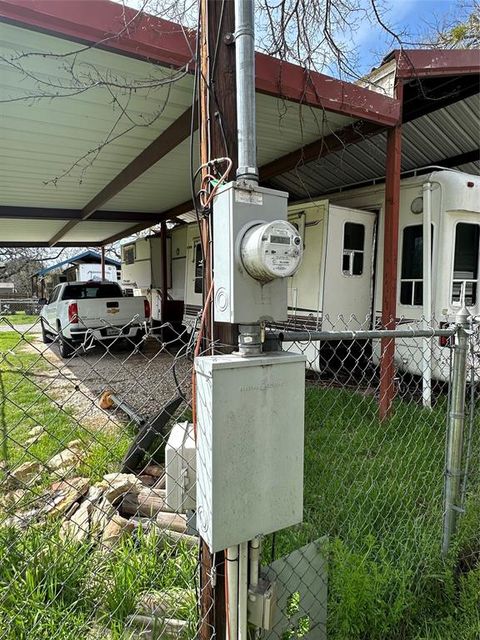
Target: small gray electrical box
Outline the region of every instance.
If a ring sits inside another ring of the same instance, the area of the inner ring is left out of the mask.
[[[168,507],[175,513],[183,513],[189,510],[194,510],[196,505],[196,451],[193,424],[186,422],[173,424],[165,449],[166,495],[165,501]]]
[[[281,352],[246,358],[237,355],[208,356],[195,358],[197,422],[197,529],[213,553],[263,534],[267,534],[301,522],[303,513],[304,403],[305,379],[305,356]]]
[[[248,230],[261,223],[287,220],[288,193],[250,185],[241,185],[235,182],[230,182],[221,188],[214,199],[213,209],[214,285],[214,319],[218,322],[249,324],[264,320],[287,321],[287,278],[276,278],[269,282],[261,282],[250,275],[243,265],[241,255],[241,242]],[[278,250],[285,251],[286,246],[280,246]]]

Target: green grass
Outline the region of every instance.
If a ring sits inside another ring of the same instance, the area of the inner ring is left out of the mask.
[[[71,408],[59,397],[51,383],[57,371],[37,351],[27,350],[29,337],[12,332],[0,333],[0,370],[3,384],[4,420],[1,453],[3,460],[10,469],[24,462],[35,461],[45,464],[54,455],[64,449],[68,442],[79,439],[87,455],[77,473],[86,475],[94,481],[99,480],[106,473],[116,470],[130,442],[131,434],[127,428],[120,431],[111,428],[97,432],[93,426],[86,427],[76,419]],[[35,443],[27,445],[30,430],[37,426],[43,427],[45,433]],[[42,486],[52,481],[51,477],[46,473]]]
[[[197,560],[196,553],[182,544],[176,545],[174,549],[154,532],[144,533],[140,531],[123,539],[111,552],[103,553],[91,542],[75,543],[60,539],[58,521],[30,527],[25,533],[10,527],[0,527],[0,626],[3,640],[31,640],[33,632],[36,640],[74,640],[86,638],[94,623],[98,628],[98,638],[104,638],[102,628],[108,628],[112,640],[124,638],[125,617],[134,612],[137,600],[144,591],[192,589]],[[82,425],[69,408],[48,385],[54,368],[36,353],[28,349],[30,337],[10,332],[0,333],[0,399],[4,411],[0,418],[4,439],[2,451],[6,468],[2,469],[2,483],[7,480],[6,469],[11,469],[28,460],[45,463],[71,440],[80,440],[88,455],[74,474],[88,476],[93,483],[109,472],[117,470],[132,437],[128,429],[103,432]],[[170,614],[190,621],[191,635],[194,636],[195,598],[194,592],[180,610],[176,607]],[[24,499],[25,505],[58,478],[46,471]],[[25,442],[31,428],[38,425],[44,426],[45,434],[35,443],[27,446]],[[0,511],[0,522],[9,515],[8,510]]]
[[[444,562],[440,557],[446,414],[446,400],[442,398],[431,412],[411,403],[396,402],[394,418],[383,424],[378,423],[376,398],[340,389],[324,389],[311,386],[307,389],[306,406],[305,476],[305,522],[300,526],[277,534],[276,555],[280,556],[322,535],[329,535],[329,593],[328,612],[329,640],[393,640],[448,639],[478,640],[480,596],[472,586],[480,579],[480,569],[474,565],[466,575],[459,574],[460,557],[468,553],[470,558],[480,550],[480,509],[478,489],[469,498],[466,515],[462,519],[456,547]],[[458,635],[456,630],[465,628],[464,635]]]
[[[33,325],[39,321],[39,315],[31,315],[27,314],[23,311],[18,311],[11,314],[5,316],[12,324],[17,325]]]
[[[94,625],[100,632],[92,638],[104,638],[102,629],[109,628],[111,640],[124,640],[125,617],[134,612],[138,597],[145,592],[166,591],[174,595],[193,584],[196,568],[196,553],[182,544],[177,544],[174,549],[155,532],[144,534],[140,531],[136,537],[125,537],[110,553],[101,553],[87,544],[60,541],[55,527],[44,526],[40,529],[30,529],[25,533],[6,528],[0,529],[0,626],[3,640],[83,640]],[[195,596],[193,591],[180,607],[175,606],[166,614],[188,620],[192,638],[195,624]]]

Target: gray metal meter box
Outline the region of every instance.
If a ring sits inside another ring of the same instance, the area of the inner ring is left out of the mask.
[[[165,449],[166,503],[173,512],[180,513],[195,509],[196,503],[195,493],[196,489],[196,451],[193,424],[186,422],[173,424]]]
[[[195,358],[197,423],[197,529],[213,553],[251,539],[260,534],[267,534],[301,522],[303,511],[304,405],[305,379],[305,356],[281,352],[243,358],[238,355],[208,356]]]
[[[240,242],[248,230],[262,222],[272,222],[278,220],[287,220],[288,193],[255,186],[240,186],[235,182],[230,182],[220,189],[214,200],[213,209],[214,285],[214,319],[218,322],[249,324],[264,320],[287,321],[287,278],[278,278],[266,283],[260,282],[248,274],[242,263]]]

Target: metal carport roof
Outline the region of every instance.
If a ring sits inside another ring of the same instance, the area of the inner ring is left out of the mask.
[[[189,139],[191,114],[194,35],[179,26],[105,0],[0,0],[1,31],[0,36],[0,88],[2,100],[0,238],[1,245],[101,245],[156,223],[190,199]],[[336,80],[257,53],[258,153],[260,164],[266,164],[291,151],[361,120],[384,126],[396,123],[401,110],[398,101],[358,86]],[[159,86],[173,77],[177,81]]]
[[[74,246],[103,245],[163,220],[181,215],[191,209],[189,144],[192,101],[194,35],[175,24],[134,11],[107,0],[0,0],[0,89],[3,102],[1,124],[0,245]],[[479,53],[475,51],[396,51],[380,70],[387,69],[385,82],[348,83],[257,53],[256,61],[258,157],[262,182],[289,190],[293,199],[309,197],[381,177],[385,174],[385,130],[399,121],[403,105],[403,168],[410,169],[433,163],[478,170],[478,93]],[[404,83],[404,105],[392,96],[396,81]],[[134,126],[118,125],[117,118],[124,111]],[[174,77],[176,81],[160,87],[161,81]],[[69,66],[74,50],[75,76]]]
[[[43,276],[50,272],[58,269],[68,264],[85,263],[101,263],[102,257],[100,253],[90,250],[86,250],[86,251],[41,269],[32,275],[37,276]],[[122,262],[106,256],[104,258],[105,265],[106,264],[120,268]]]
[[[0,87],[2,104],[1,139],[1,245],[74,246],[106,244],[189,208],[190,188],[189,142],[192,101],[194,35],[175,24],[131,10],[107,0],[0,0],[1,31],[0,36]],[[256,62],[258,159],[263,166],[294,150],[355,123],[366,122],[376,127],[396,124],[400,113],[400,103],[391,97],[259,54]],[[176,81],[159,86],[173,77]]]
[[[383,85],[390,94],[396,81],[404,82],[402,112],[402,172],[421,171],[423,167],[438,166],[457,169],[471,174],[480,174],[480,54],[479,50],[459,51],[417,50],[392,53],[383,66],[372,74],[374,78],[383,75]],[[268,167],[263,176],[272,187],[288,190],[292,199],[304,199],[383,180],[385,175],[386,151],[386,131],[376,132],[371,128],[365,128],[348,137],[339,132],[327,154],[324,144],[322,149],[317,145],[280,160]],[[382,90],[379,85],[374,90]]]

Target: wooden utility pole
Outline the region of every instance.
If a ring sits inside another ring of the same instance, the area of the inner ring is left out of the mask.
[[[201,0],[199,97],[200,137],[200,155],[202,164],[217,158],[229,157],[233,163],[231,174],[226,179],[234,179],[237,165],[237,135],[235,85],[234,0]],[[224,553],[217,553],[213,558],[206,544],[201,540],[201,564],[200,568],[201,600],[201,619],[199,629],[199,640],[225,639],[226,635],[226,620],[224,574]],[[203,286],[204,304],[212,283],[212,236],[211,211],[207,213],[201,225],[202,243],[205,262]],[[205,317],[207,339],[224,344],[237,345],[235,326],[212,322],[210,302]],[[202,172],[202,178],[209,172],[205,168]]]
[[[213,98],[210,102],[210,127],[211,153],[213,158],[228,157],[234,162],[228,180],[234,180],[236,175],[238,155],[236,100],[235,47],[234,43],[235,15],[234,0],[226,0],[222,2],[215,0],[208,0],[208,17],[209,41],[211,64],[211,83]],[[214,340],[229,352],[238,346],[238,331],[236,325],[215,322],[214,327]]]

